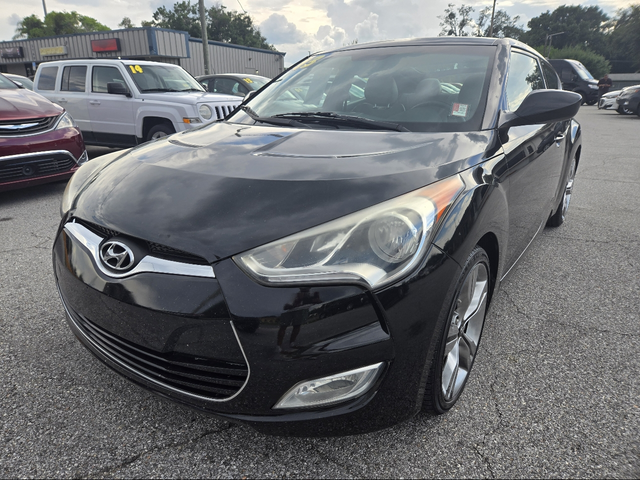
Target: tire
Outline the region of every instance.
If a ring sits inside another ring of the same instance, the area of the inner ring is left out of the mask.
[[[597,98],[596,100],[590,100],[586,101],[586,104],[591,106],[592,105],[596,104],[598,102]]]
[[[485,321],[489,297],[491,276],[489,259],[485,251],[480,247],[475,247],[469,256],[458,279],[453,301],[447,316],[441,323],[436,333],[440,339],[431,364],[431,369],[424,392],[423,411],[438,414],[444,414],[455,405],[463,392],[477,354],[477,350]]]
[[[567,179],[563,196],[553,215],[549,217],[546,226],[551,227],[558,227],[564,223],[572,195],[573,187],[576,171],[576,161],[574,157],[572,161]]]
[[[154,126],[148,132],[146,137],[146,141],[149,141],[164,137],[176,133],[172,125],[166,123],[162,123]]]
[[[625,115],[630,115],[634,113],[629,109],[625,107],[621,106],[619,106],[616,111],[620,114]]]

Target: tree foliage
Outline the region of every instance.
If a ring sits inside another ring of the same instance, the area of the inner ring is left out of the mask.
[[[441,21],[440,25],[442,29],[439,36],[471,36],[488,37],[491,29],[491,19],[492,7],[484,7],[479,13],[477,20],[473,20],[472,13],[475,11],[473,7],[464,5],[456,9],[454,4],[449,4],[445,11],[444,15],[438,17]],[[503,10],[496,10],[494,17],[492,36],[501,38],[508,37],[518,39],[525,31],[517,25],[520,17],[516,16],[512,18]]]
[[[261,34],[258,28],[254,25],[253,20],[248,14],[229,11],[223,6],[217,3],[206,11],[208,39],[223,42],[258,48],[276,50]],[[187,31],[193,37],[201,39],[202,35],[197,3],[191,4],[190,0],[175,3],[173,8],[160,7],[154,12],[152,25],[164,28]]]
[[[586,48],[602,55],[607,54],[607,30],[609,17],[597,6],[584,7],[579,5],[562,5],[552,12],[548,11],[537,17],[532,18],[528,23],[529,30],[523,35],[522,40],[530,45],[544,45],[548,35],[565,32],[561,35],[554,36],[552,40],[554,46],[559,49],[576,46]]]
[[[614,66],[614,71],[640,71],[640,4],[635,4],[626,9],[620,10],[613,21],[613,28],[609,36],[610,40],[609,45],[610,59]]]
[[[102,24],[92,17],[82,15],[75,11],[69,12],[58,12],[52,11],[47,14],[44,21],[34,14],[24,18],[17,24],[16,33],[13,39],[30,38],[36,38],[60,35],[101,31],[108,31],[112,29]]]

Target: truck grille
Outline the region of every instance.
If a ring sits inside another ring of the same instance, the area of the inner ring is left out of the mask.
[[[22,179],[34,178],[66,172],[76,165],[73,159],[66,155],[62,154],[55,154],[53,155],[45,155],[40,158],[29,158],[29,160],[18,160],[5,163],[1,162],[2,158],[0,156],[0,182],[24,180]],[[33,157],[37,157],[36,153]]]
[[[52,117],[46,117],[31,119],[4,121],[0,121],[0,136],[16,136],[29,135],[43,132],[51,129],[59,117],[57,115]]]
[[[232,112],[239,106],[237,105],[216,105],[214,108],[216,118],[218,119],[222,119],[229,115]]]
[[[230,398],[242,388],[248,378],[248,369],[246,365],[219,360],[201,359],[182,354],[172,353],[159,353],[137,345],[113,335],[74,311],[71,318],[88,341],[109,358],[130,372],[160,386],[193,396],[211,400],[222,400]]]

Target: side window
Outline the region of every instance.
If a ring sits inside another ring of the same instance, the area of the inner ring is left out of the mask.
[[[214,93],[221,93],[225,94],[234,95],[234,88],[237,83],[235,80],[227,78],[219,78],[215,79],[214,88]]]
[[[112,67],[94,66],[92,72],[92,92],[99,93],[108,93],[107,87],[107,83],[118,82],[126,85],[126,83],[118,68]]]
[[[211,91],[209,85],[210,80],[209,79],[205,79],[198,82],[200,83],[204,86],[205,90],[210,91]]]
[[[548,63],[542,62],[542,67],[544,76],[546,83],[548,89],[559,89],[560,87],[558,77],[555,71]]]
[[[37,88],[40,90],[55,90],[55,82],[58,70],[58,67],[41,67],[42,69],[38,82]]]
[[[62,91],[83,92],[85,91],[86,75],[87,66],[68,66],[63,69],[62,81],[60,89]]]
[[[518,52],[512,51],[511,60],[507,85],[507,95],[508,109],[515,112],[528,94],[533,90],[544,89],[543,75],[535,58]]]

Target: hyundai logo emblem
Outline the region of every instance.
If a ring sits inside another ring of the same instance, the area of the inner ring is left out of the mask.
[[[131,249],[122,243],[117,241],[107,241],[100,247],[100,257],[104,264],[115,270],[121,271],[128,270],[134,263],[134,255]]]

